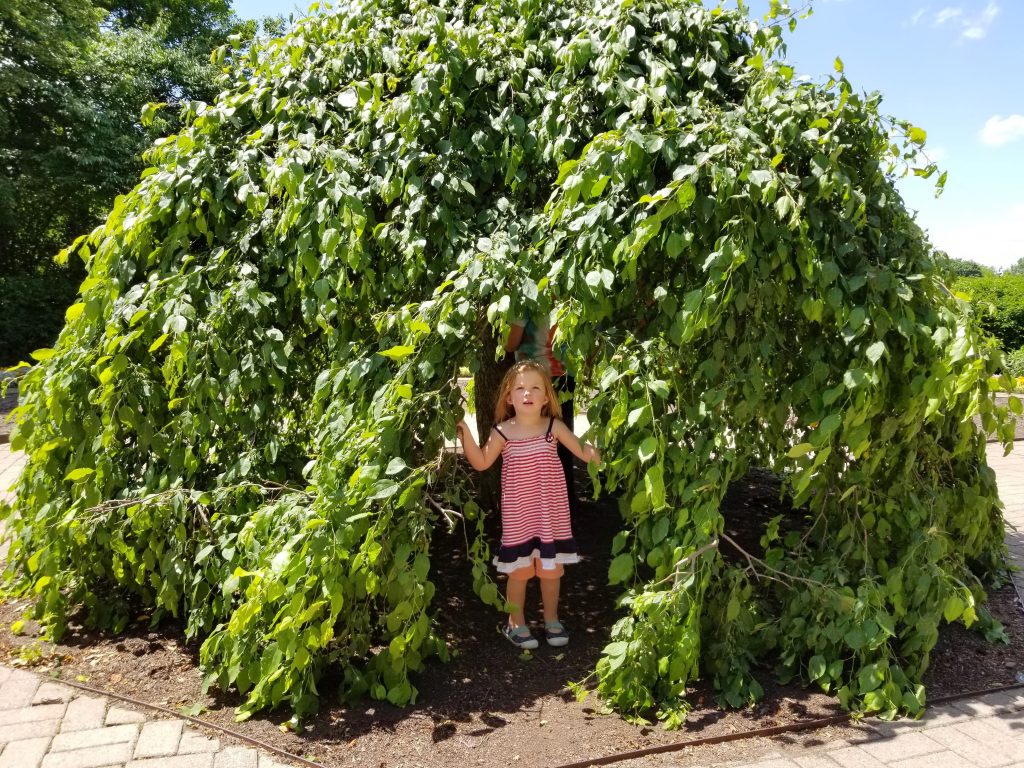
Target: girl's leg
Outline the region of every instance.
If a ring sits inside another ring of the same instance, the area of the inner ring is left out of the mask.
[[[540,582],[543,606],[543,613],[545,622],[551,622],[558,621],[558,608],[560,589],[560,578],[542,578]]]
[[[510,576],[507,585],[506,600],[514,605],[514,609],[509,616],[509,626],[514,628],[526,625],[524,614],[524,609],[526,590],[528,579],[524,578],[514,578]]]

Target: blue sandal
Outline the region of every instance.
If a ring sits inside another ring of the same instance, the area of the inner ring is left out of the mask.
[[[559,621],[553,621],[551,622],[545,622],[545,633],[547,642],[550,646],[557,647],[567,646],[569,639],[569,635],[563,624]]]
[[[534,638],[526,626],[521,626],[513,628],[506,624],[498,629],[502,635],[518,648],[525,650],[532,650],[538,648],[539,644],[536,638]]]

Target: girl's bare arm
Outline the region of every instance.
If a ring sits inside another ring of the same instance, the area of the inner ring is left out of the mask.
[[[464,420],[460,420],[457,426],[457,434],[462,444],[466,458],[474,469],[482,471],[490,467],[501,453],[505,440],[493,430],[487,442],[482,449],[477,443]]]
[[[600,463],[600,454],[594,446],[589,444],[582,445],[577,437],[562,420],[555,419],[553,426],[553,432],[557,440],[564,445],[575,455],[582,460],[589,463],[594,462]]]

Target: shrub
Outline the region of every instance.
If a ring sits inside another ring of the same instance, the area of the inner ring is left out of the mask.
[[[1014,426],[983,392],[997,365],[975,324],[944,286],[930,248],[894,190],[898,158],[915,158],[924,130],[886,118],[840,74],[824,86],[794,80],[775,27],[756,28],[740,10],[709,11],[696,1],[401,3],[367,0],[297,23],[287,38],[227,53],[223,95],[193,112],[180,135],[155,145],[138,188],[118,200],[106,223],[70,250],[86,258],[90,275],[59,339],[21,383],[24,411],[10,442],[30,455],[12,507],[0,511],[12,537],[7,579],[54,637],[78,605],[92,624],[119,630],[141,610],[181,617],[211,682],[243,696],[239,717],[286,704],[300,717],[314,710],[329,666],[336,691],[404,704],[416,700],[415,675],[445,644],[432,625],[431,536],[459,510],[477,536],[466,550],[479,598],[500,610],[505,605],[489,575],[482,515],[444,448],[459,410],[458,370],[493,371],[496,341],[514,317],[549,311],[551,294],[563,301],[558,340],[590,393],[591,436],[606,450],[597,490],[619,493],[623,528],[613,540],[609,582],[622,592],[621,613],[595,670],[598,694],[617,711],[680,726],[692,682],[700,675],[734,707],[760,697],[762,670],[834,691],[843,706],[888,717],[924,707],[923,676],[942,621],[993,628],[981,607],[983,579],[1002,567],[1003,526],[994,478],[973,415],[1008,442]],[[758,551],[740,559],[719,509],[725,490],[751,466],[774,468],[807,514],[805,535],[767,524]]]
[[[1024,345],[1006,355],[1004,363],[1004,372],[1008,374],[1014,380],[1024,376]]]
[[[1003,274],[999,276],[962,278],[956,281],[955,286],[958,290],[968,295],[979,313],[982,327],[1000,341],[1004,350],[1017,350],[1024,345],[1024,275]]]

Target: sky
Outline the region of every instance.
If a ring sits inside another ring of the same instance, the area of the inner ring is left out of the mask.
[[[859,91],[883,93],[882,111],[927,130],[926,154],[949,174],[944,193],[936,200],[933,181],[910,177],[897,183],[901,193],[934,244],[956,258],[970,259],[995,268],[1005,268],[1024,257],[1024,65],[1020,62],[1024,41],[1024,3],[1019,0],[814,0],[812,16],[799,21],[796,31],[788,36],[788,58],[798,72],[815,80],[828,79],[837,56],[842,59],[846,77]],[[245,19],[268,15],[303,16],[308,4],[303,0],[233,0],[234,10]],[[748,0],[752,17],[759,18],[769,3],[765,0]],[[790,0],[793,8],[803,8],[802,0]]]

